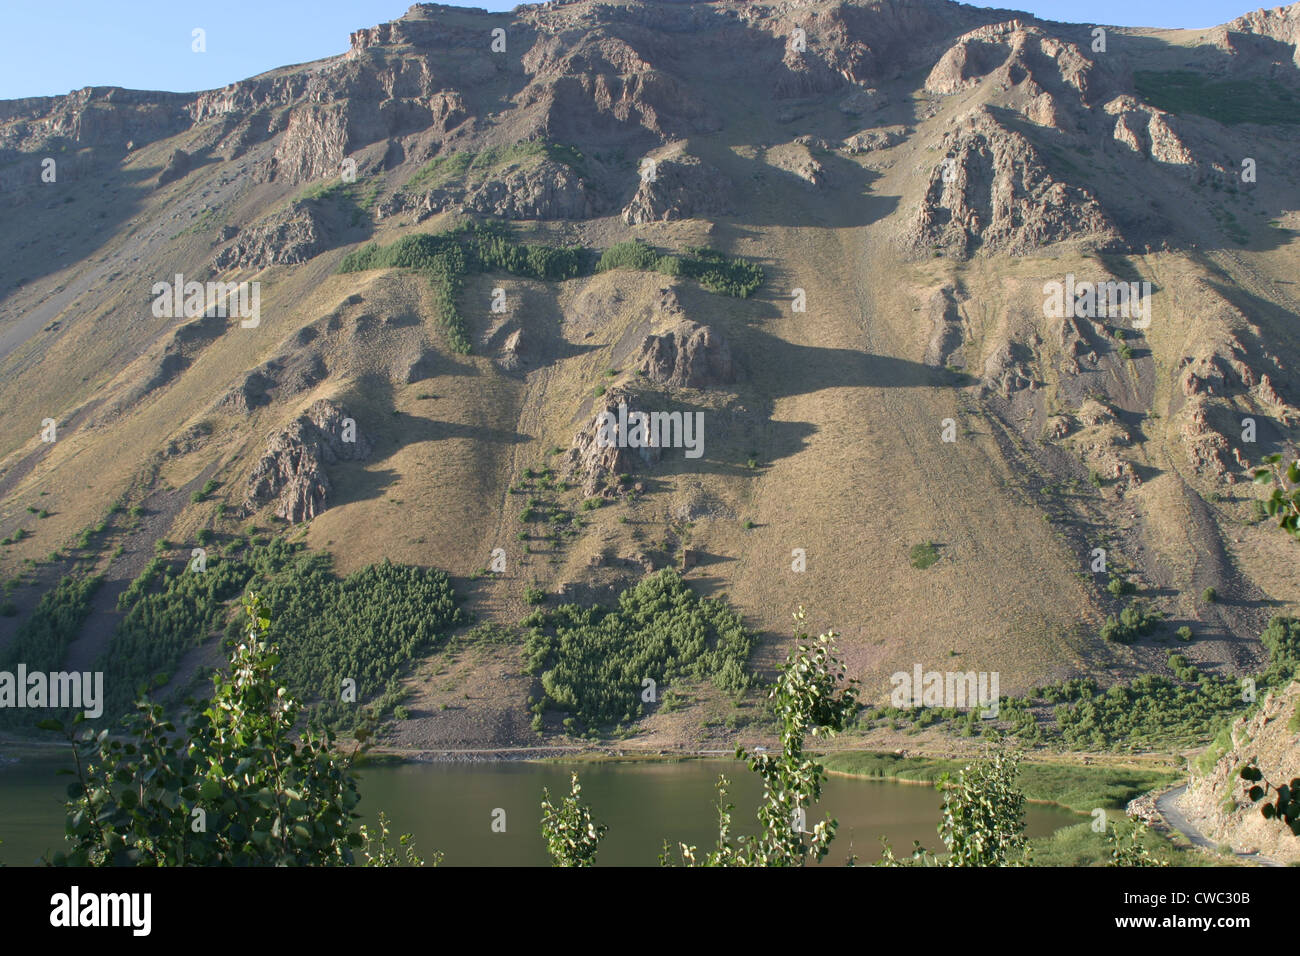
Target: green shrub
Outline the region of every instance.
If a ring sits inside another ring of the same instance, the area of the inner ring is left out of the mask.
[[[1203,603],[1211,604],[1217,602],[1217,590],[1213,587],[1206,587],[1201,595]]]
[[[632,241],[617,243],[607,248],[601,255],[596,265],[596,272],[602,272],[619,268],[628,268],[643,271],[654,271],[660,258],[653,248],[640,239]]]
[[[1163,619],[1162,613],[1151,610],[1143,601],[1133,600],[1117,617],[1113,615],[1108,617],[1101,630],[1101,637],[1105,640],[1130,645],[1140,637],[1150,634]]]
[[[1259,499],[1252,499],[1252,510],[1251,523],[1258,523],[1266,520],[1269,516],[1265,502]]]
[[[718,294],[747,299],[761,286],[765,278],[763,269],[759,265],[735,258],[731,258],[718,251],[701,247],[687,247],[686,254],[681,260],[681,274],[697,280],[707,289]]]
[[[933,542],[928,541],[913,546],[910,552],[910,562],[912,567],[918,569],[926,569],[938,561],[939,555],[937,547]]]
[[[546,705],[570,714],[588,728],[630,723],[642,713],[641,688],[646,677],[665,685],[681,679],[710,680],[722,691],[738,696],[749,688],[750,678],[746,666],[754,641],[736,614],[719,601],[700,598],[671,570],[665,570],[622,592],[614,609],[565,605],[524,622],[532,630],[525,646],[528,672],[540,675]]]
[[[1117,597],[1127,595],[1133,593],[1136,589],[1132,582],[1115,574],[1111,574],[1107,586],[1108,592]]]

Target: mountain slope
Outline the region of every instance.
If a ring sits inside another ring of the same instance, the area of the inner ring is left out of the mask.
[[[888,698],[890,673],[914,666],[1000,672],[1003,693],[1086,673],[1107,681],[1163,668],[1171,628],[1187,623],[1197,637],[1183,652],[1207,672],[1247,672],[1262,658],[1255,635],[1298,594],[1288,541],[1254,520],[1247,466],[1273,450],[1293,454],[1300,385],[1295,376],[1300,183],[1290,158],[1300,93],[1293,6],[1202,32],[1107,28],[1102,52],[1092,28],[942,2],[672,3],[575,1],[494,14],[420,3],[400,20],[353,33],[350,52],[191,96],[105,89],[0,104],[0,209],[23,228],[0,230],[0,457],[0,532],[32,532],[0,552],[19,616],[0,619],[0,645],[61,574],[94,568],[108,579],[68,660],[88,664],[108,645],[116,598],[164,540],[183,558],[207,527],[219,542],[268,527],[331,553],[343,573],[383,559],[446,568],[484,619],[516,621],[528,612],[524,588],[601,599],[689,548],[696,589],[726,596],[765,637],[758,663],[783,657],[790,611],[805,603],[816,627],[835,627],[869,700]],[[439,320],[443,288],[425,272],[388,266],[340,272],[349,253],[487,220],[510,222],[513,242],[591,250],[579,275],[553,281],[499,267],[467,272],[453,297],[470,351]],[[704,455],[591,455],[591,423],[620,395],[639,408],[702,413]],[[748,297],[719,294],[684,271],[592,270],[597,253],[634,238],[686,261],[703,246],[763,267],[763,284]],[[259,318],[156,315],[154,286],[187,280],[260,283]],[[1095,569],[1094,548],[1168,618],[1167,629],[1126,646],[1099,637],[1104,620],[1127,604]],[[551,467],[568,486],[547,499],[590,523],[554,541],[520,517],[525,470]],[[313,457],[292,424],[322,400],[354,420],[368,453]],[[1116,315],[1053,312],[1049,287],[1150,283]],[[492,708],[523,710],[523,701],[485,676],[516,664],[459,664]],[[678,742],[696,731],[657,713],[644,725],[651,742]],[[456,740],[515,743],[515,718]],[[436,716],[410,732],[426,746],[441,741]],[[912,567],[913,546],[935,543],[933,566]],[[470,578],[502,548],[507,571]],[[42,420],[57,421],[57,442],[41,441]],[[108,525],[77,548],[82,528]]]

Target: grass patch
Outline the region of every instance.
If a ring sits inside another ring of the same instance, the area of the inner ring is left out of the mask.
[[[587,178],[583,154],[575,147],[543,140],[535,140],[498,147],[489,147],[477,152],[457,152],[435,157],[423,165],[402,188],[407,192],[433,188],[462,179],[481,180],[494,170],[507,165],[537,160],[548,160],[568,166],[581,178]]]
[[[1189,113],[1208,117],[1226,125],[1253,123],[1265,125],[1300,125],[1300,96],[1274,80],[1253,82],[1233,80],[1213,80],[1201,74],[1188,71],[1134,71],[1134,79],[1138,95],[1152,105],[1175,114]]]
[[[296,206],[306,203],[318,204],[333,204],[348,217],[349,225],[353,227],[360,225],[372,211],[382,187],[382,180],[377,177],[363,179],[346,182],[339,178],[310,185],[298,194],[291,203]]]
[[[1023,762],[1016,782],[1028,800],[1056,804],[1078,813],[1090,813],[1093,808],[1123,809],[1130,800],[1150,790],[1167,785],[1181,778],[1175,772],[1055,763]],[[954,775],[970,761],[924,757],[905,757],[886,752],[848,752],[826,755],[821,761],[828,770],[858,776],[935,784],[945,773]]]
[[[926,569],[938,561],[939,555],[937,546],[932,542],[927,541],[912,547],[909,555],[909,559],[912,567],[918,569]]]

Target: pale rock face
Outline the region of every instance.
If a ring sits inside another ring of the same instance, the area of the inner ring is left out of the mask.
[[[1113,138],[1134,152],[1158,162],[1183,166],[1196,166],[1196,159],[1174,129],[1170,116],[1128,95],[1122,95],[1105,104],[1103,111],[1116,117]]]
[[[703,388],[734,383],[737,377],[729,346],[725,340],[710,328],[691,321],[683,321],[675,327],[660,334],[647,336],[641,344],[634,367],[644,372],[649,381],[664,386]]]
[[[1089,190],[1056,180],[1028,140],[998,123],[983,107],[965,116],[944,135],[941,155],[951,162],[938,161],[931,172],[929,186],[910,223],[906,240],[914,249],[948,248],[958,255],[968,256],[976,252],[1027,256],[1055,242],[1082,238],[1103,249],[1119,243],[1121,233]],[[945,182],[945,167],[951,171]]]
[[[1212,41],[1221,49],[1236,53],[1239,42],[1232,34],[1245,34],[1272,39],[1292,47],[1292,63],[1300,68],[1300,5],[1294,4],[1269,9],[1257,9],[1211,31]]]
[[[1070,88],[1082,95],[1088,90],[1088,76],[1094,65],[1075,45],[1047,36],[1042,29],[1018,20],[978,28],[960,37],[935,65],[926,80],[925,90],[944,95],[957,93],[974,87],[990,76],[1005,90],[1026,83],[1041,89],[1035,81],[1033,67],[1037,62],[1050,64],[1049,74],[1038,77],[1043,83]]]
[[[663,159],[656,162],[654,179],[643,178],[639,183],[636,193],[622,213],[622,220],[629,225],[703,217],[724,214],[731,210],[730,183],[718,170],[695,157],[681,156],[673,159]]]
[[[250,513],[270,502],[275,501],[275,514],[292,523],[307,521],[326,510],[331,488],[324,466],[344,460],[361,460],[369,456],[372,447],[358,429],[354,441],[345,441],[345,420],[349,417],[346,409],[328,400],[320,400],[313,404],[306,413],[269,437],[266,451],[249,476],[245,504],[246,510]]]

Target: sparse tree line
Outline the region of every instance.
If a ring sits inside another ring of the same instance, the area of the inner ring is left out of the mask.
[[[510,228],[502,223],[466,221],[448,231],[407,236],[383,247],[373,242],[346,255],[337,269],[341,274],[382,268],[404,268],[419,271],[428,277],[436,302],[437,317],[454,351],[465,355],[471,351],[468,326],[456,303],[466,275],[499,272],[542,281],[560,281],[592,272],[591,256],[581,247],[560,247],[515,242]],[[689,247],[682,256],[661,255],[644,243],[628,242],[609,247],[595,264],[594,272],[615,268],[632,268],[694,279],[713,293],[746,298],[761,286],[764,276],[762,267],[708,248]]]

